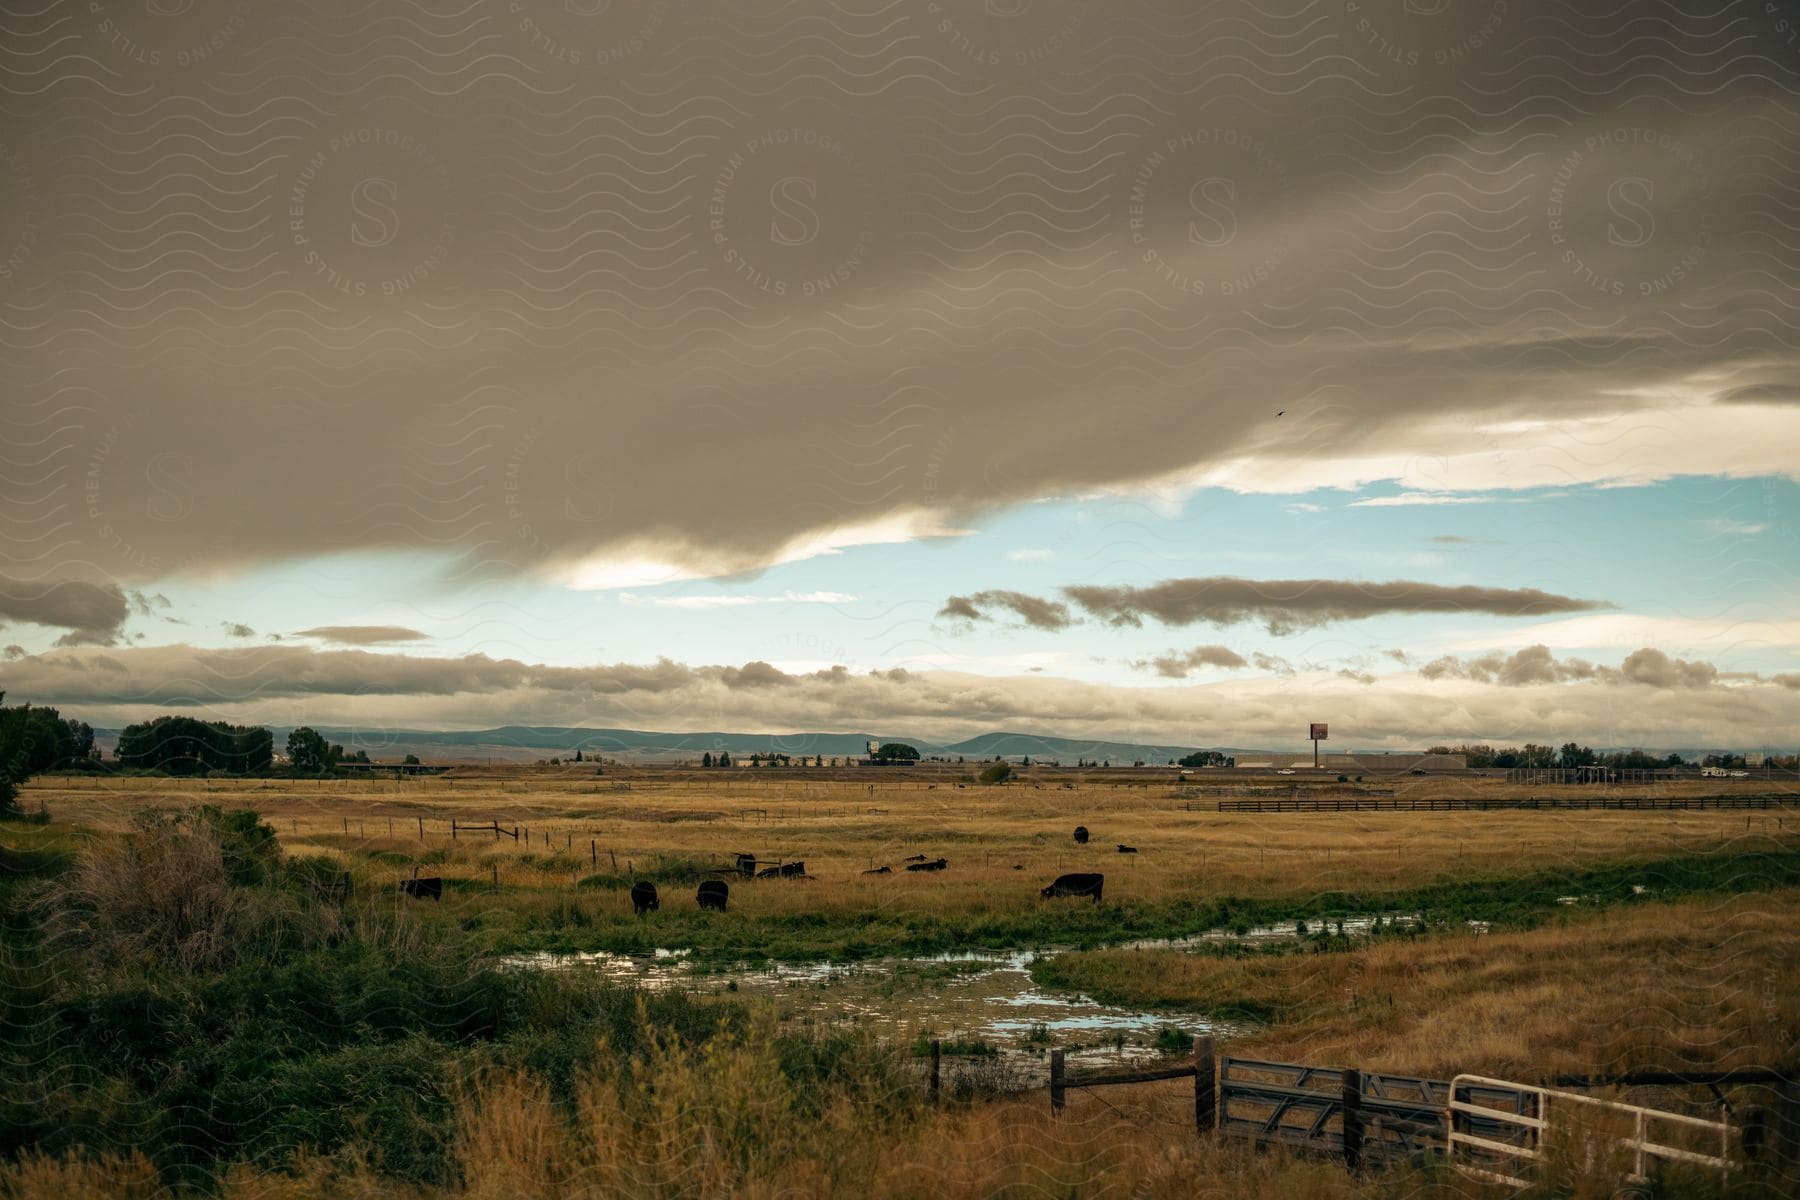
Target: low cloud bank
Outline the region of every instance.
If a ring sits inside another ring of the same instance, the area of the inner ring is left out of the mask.
[[[670,660],[563,667],[478,655],[435,657],[284,645],[215,649],[186,646],[64,649],[17,658],[4,667],[9,701],[49,702],[102,727],[173,709],[195,709],[236,721],[455,729],[513,724],[612,726],[649,729],[888,730],[949,741],[996,729],[1198,745],[1299,745],[1308,721],[1329,720],[1357,745],[1398,748],[1461,740],[1576,740],[1595,745],[1694,746],[1782,742],[1800,720],[1800,673],[1766,678],[1725,675],[1711,666],[1640,649],[1615,668],[1589,667],[1527,649],[1493,664],[1479,659],[1391,677],[1292,665],[1262,654],[1251,661],[1264,674],[1212,683],[1120,686],[1035,674],[994,678],[953,671],[891,669],[855,674],[842,666],[796,674],[759,660],[736,665],[689,665]],[[1558,685],[1553,704],[1526,680]]]

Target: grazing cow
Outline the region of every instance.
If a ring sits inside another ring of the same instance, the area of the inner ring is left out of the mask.
[[[737,870],[746,878],[753,877],[756,871],[757,861],[754,855],[739,853],[735,859]]]
[[[404,894],[416,898],[424,898],[428,897],[441,902],[442,888],[442,877],[428,877],[426,878],[415,878],[401,881],[400,889]]]
[[[659,909],[659,901],[656,886],[648,881],[640,881],[633,884],[630,893],[635,915],[641,916]]]
[[[757,878],[803,878],[806,874],[804,861],[785,863],[767,868],[757,873]]]
[[[1089,832],[1086,826],[1082,825],[1076,827],[1073,834],[1073,838],[1076,844],[1085,845],[1089,842]]]
[[[892,870],[890,866],[884,865],[878,868],[861,871],[862,875],[880,875],[891,874]]]
[[[1046,898],[1091,895],[1096,904],[1101,901],[1104,878],[1103,874],[1095,873],[1073,873],[1060,876],[1049,886],[1041,889],[1040,895]]]
[[[1130,846],[1123,844],[1118,844],[1117,849],[1118,853],[1125,854],[1135,854],[1138,852],[1136,847]]]
[[[940,871],[947,868],[947,859],[939,858],[935,860],[912,863],[906,867],[906,871]]]
[[[697,890],[697,902],[701,909],[712,909],[722,912],[726,911],[729,891],[728,885],[722,880],[707,880],[700,883]]]

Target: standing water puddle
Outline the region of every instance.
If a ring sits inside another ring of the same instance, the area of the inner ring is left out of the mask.
[[[649,956],[605,952],[520,954],[503,958],[503,965],[546,970],[584,969],[610,981],[656,990],[679,989],[695,993],[765,995],[775,1000],[783,1021],[829,1030],[853,1029],[902,1043],[939,1036],[947,1047],[980,1047],[1017,1084],[1041,1081],[1047,1073],[1047,1049],[1064,1047],[1071,1063],[1094,1067],[1159,1057],[1155,1043],[1160,1032],[1230,1034],[1240,1027],[1191,1013],[1142,1010],[1103,1004],[1078,994],[1052,994],[1038,987],[1028,972],[1034,959],[1067,948],[1047,947],[1040,950],[951,952],[931,956],[886,958],[852,963],[827,962],[723,965],[696,961],[686,949],[659,949]],[[1180,949],[1231,942],[1267,943],[1296,937],[1295,926],[1254,927],[1241,933],[1219,930],[1181,939],[1150,939],[1121,943],[1113,948],[1129,950]],[[1341,922],[1345,934],[1368,934],[1375,917],[1355,917]]]

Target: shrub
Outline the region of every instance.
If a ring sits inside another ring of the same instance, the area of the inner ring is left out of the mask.
[[[979,776],[980,782],[987,784],[995,784],[1003,782],[1010,778],[1013,772],[1011,765],[1005,762],[997,762],[984,769]]]
[[[49,882],[35,899],[47,936],[66,945],[87,948],[96,964],[114,968],[170,963],[191,970],[215,968],[246,959],[270,957],[296,945],[315,944],[336,931],[336,913],[319,906],[305,906],[291,893],[269,886],[279,871],[279,850],[271,828],[261,823],[254,812],[224,813],[209,807],[172,814],[153,812],[140,815],[134,831],[120,838],[96,840],[83,849],[72,870]]]

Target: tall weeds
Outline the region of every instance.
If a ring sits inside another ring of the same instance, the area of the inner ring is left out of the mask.
[[[323,944],[342,930],[342,920],[332,906],[311,904],[280,884],[273,870],[279,859],[271,837],[244,837],[240,831],[247,823],[207,808],[180,813],[145,813],[125,836],[92,840],[69,871],[43,885],[34,903],[51,944],[84,952],[89,960],[115,969],[170,964],[189,971],[216,969],[242,961],[267,960],[286,950]]]

